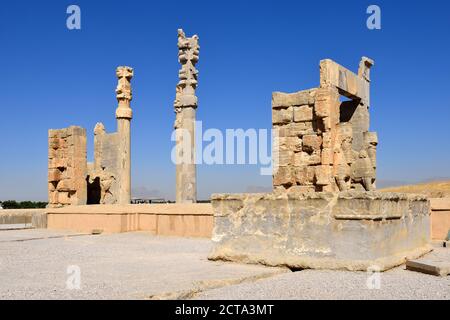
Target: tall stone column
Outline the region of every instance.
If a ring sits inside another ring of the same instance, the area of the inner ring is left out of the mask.
[[[118,102],[118,108],[116,109],[117,131],[119,136],[118,143],[118,150],[119,154],[118,159],[119,190],[117,200],[118,198],[117,204],[130,204],[131,200],[131,148],[130,125],[132,117],[132,110],[130,106],[130,102],[132,99],[132,93],[130,81],[133,76],[133,69],[125,66],[117,68],[116,73],[118,80],[118,84],[116,90],[116,95]]]
[[[199,47],[197,34],[187,39],[182,29],[178,29],[178,35],[179,61],[181,65],[179,73],[179,81],[176,90],[176,97],[174,105],[176,116],[174,128],[176,132],[176,203],[195,203],[197,199],[196,170],[195,159],[195,132],[196,110],[198,104],[195,92],[197,85],[198,72],[195,66],[199,58]]]

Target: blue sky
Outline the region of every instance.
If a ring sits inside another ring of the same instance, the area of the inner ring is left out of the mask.
[[[2,91],[0,133],[0,200],[17,199],[45,200],[47,196],[47,130],[76,124],[88,129],[90,160],[92,156],[93,129],[97,121],[103,122],[109,132],[115,130],[115,68],[119,65],[129,65],[135,68],[132,133],[132,158],[133,188],[173,199],[175,184],[175,169],[169,157],[173,144],[170,139],[174,118],[173,105],[179,65],[177,59],[177,29],[182,27],[188,35],[198,34],[200,38],[199,86],[197,93],[199,98],[198,119],[203,121],[203,128],[271,128],[271,91],[293,92],[318,86],[320,59],[330,58],[355,71],[362,55],[373,57],[371,127],[379,134],[378,163],[378,179],[393,181],[417,181],[438,177],[450,177],[450,3],[446,1],[211,1],[17,1],[2,4],[0,11],[0,34],[2,70],[0,85]],[[219,166],[198,166],[198,197],[205,199],[213,192],[244,192],[257,186],[271,187],[271,177],[261,176],[257,165],[223,165]],[[380,5],[382,17],[382,30],[369,30],[366,26],[366,8],[371,4]],[[72,3],[81,7],[81,30],[67,30],[66,25],[66,9]]]

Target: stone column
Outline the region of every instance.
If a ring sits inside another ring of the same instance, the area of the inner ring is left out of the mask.
[[[132,117],[132,110],[130,106],[130,102],[132,99],[132,93],[130,81],[133,76],[133,69],[125,66],[123,67],[117,67],[116,74],[119,80],[116,90],[116,95],[118,102],[118,107],[116,110],[116,115],[119,139],[118,151],[119,153],[118,161],[119,179],[118,204],[130,204],[131,200],[131,148],[130,125]]]
[[[196,172],[195,157],[195,127],[197,102],[197,98],[195,94],[198,72],[195,66],[199,58],[199,54],[198,35],[187,38],[182,29],[178,29],[178,35],[179,61],[181,65],[179,73],[179,81],[176,90],[176,97],[174,105],[176,116],[174,127],[176,131],[176,203],[195,203],[197,199]]]

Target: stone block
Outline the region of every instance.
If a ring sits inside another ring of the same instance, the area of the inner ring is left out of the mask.
[[[312,106],[306,105],[302,105],[304,106],[298,106],[294,107],[294,122],[298,122],[313,121],[313,110]]]
[[[323,148],[321,152],[321,163],[324,165],[329,165],[333,164],[334,158],[334,152],[332,148]]]
[[[49,158],[49,163],[48,165],[50,169],[54,169],[67,167],[68,163],[67,164],[67,159],[61,158],[51,158],[50,160]]]
[[[57,190],[60,191],[67,191],[76,190],[76,188],[74,186],[74,181],[71,179],[66,179],[59,181],[59,182],[57,186]]]
[[[269,266],[285,266],[293,268],[338,269],[365,271],[374,266],[383,271],[405,263],[407,259],[414,259],[432,250],[429,241],[429,203],[425,197],[401,194],[370,192],[358,193],[354,192],[332,193],[322,192],[304,193],[292,191],[261,194],[212,194],[212,203],[215,219],[215,225],[212,238],[213,246],[209,259],[262,264]]]
[[[318,135],[310,134],[312,135],[305,135],[302,137],[303,147],[303,151],[310,153],[317,151],[320,151],[322,144],[322,137]]]
[[[290,124],[289,131],[290,136],[298,136],[300,137],[307,134],[314,134],[314,130],[313,123],[311,122],[301,122],[295,123],[295,122]]]
[[[306,166],[310,166],[317,165],[321,163],[321,159],[320,154],[319,152],[315,152],[311,154],[309,154],[306,152],[298,152],[294,154],[294,165],[298,167]]]
[[[322,186],[329,185],[331,184],[332,174],[332,167],[329,165],[321,165],[313,167],[315,169],[315,173],[316,181],[315,180],[316,185]]]
[[[49,182],[48,185],[48,191],[51,192],[55,191],[56,189],[56,183],[52,182]]]
[[[274,135],[280,137],[289,137],[290,135],[290,124],[285,124],[287,125],[273,125]]]
[[[281,151],[282,150],[289,150],[294,152],[298,152],[302,150],[302,141],[300,138],[296,137],[279,137],[278,141],[278,145]]]
[[[339,89],[340,93],[349,98],[363,100],[366,105],[370,105],[369,100],[369,91],[370,83],[344,67],[329,59],[320,61],[320,87],[329,87],[331,86]]]
[[[59,169],[49,169],[48,174],[48,181],[51,182],[57,181],[61,180],[62,177],[61,172]]]
[[[58,203],[58,192],[56,191],[50,191],[49,194],[49,203],[55,204]]]
[[[292,166],[294,163],[294,154],[293,150],[289,150],[279,150],[278,154],[279,156],[279,166],[285,167],[286,166]]]
[[[280,167],[273,169],[275,170],[273,178],[273,182],[274,186],[289,185],[291,185],[295,183],[295,178],[292,167],[288,166],[289,167]]]
[[[314,111],[316,116],[320,118],[336,116],[339,118],[339,106],[340,104],[339,99],[339,95],[336,89],[330,88],[321,88],[317,90],[316,101],[314,107]]]
[[[58,192],[58,203],[65,205],[69,205],[71,204],[70,193],[68,192]]]
[[[315,188],[314,186],[302,185],[294,185],[296,186],[292,186],[286,191],[289,193],[313,193],[315,192]]]
[[[288,124],[292,122],[293,120],[293,109],[294,108],[291,107],[284,109],[273,109],[272,112],[272,120],[273,124]]]
[[[419,259],[417,260],[408,260],[406,263],[406,269],[408,270],[439,276],[445,276],[450,275],[450,261],[446,261],[433,259]]]
[[[306,166],[304,167],[295,167],[294,172],[295,170],[295,177],[296,183],[303,186],[308,185],[313,185],[315,181],[315,176],[316,170],[315,172],[315,167],[311,166]]]
[[[315,99],[315,95],[316,89],[312,89],[306,90],[294,93],[272,92],[272,108],[283,108],[293,106],[310,105],[314,104]]]
[[[333,148],[333,134],[330,132],[325,132],[323,133],[322,134],[322,144],[323,148]]]

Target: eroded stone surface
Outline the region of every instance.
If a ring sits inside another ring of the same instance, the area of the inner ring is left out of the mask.
[[[215,194],[212,198],[215,220],[213,239],[215,246],[210,256],[214,261],[218,259],[251,263],[259,263],[272,266],[288,266],[294,268],[308,268],[362,270],[373,267],[385,270],[405,262],[407,258],[414,258],[429,251],[429,202],[425,197],[402,194],[370,192],[355,192],[328,193],[278,192],[267,194]]]
[[[410,260],[406,262],[406,266],[407,270],[408,270],[439,276],[445,276],[450,275],[450,261],[433,259],[419,259],[417,260]]]
[[[274,92],[272,96],[272,119],[275,136],[273,147],[274,172],[273,183],[275,188],[284,187],[285,189],[294,188],[315,192],[322,191],[331,192],[351,190],[370,191],[375,190],[377,133],[369,131],[369,105],[370,71],[373,61],[363,56],[357,75],[331,60],[323,60],[320,64],[320,87],[293,93]],[[340,95],[352,99],[341,102]]]
[[[49,142],[48,161],[48,181],[49,207],[58,207],[66,205],[76,205],[85,204],[87,195],[86,176],[87,171],[86,162],[86,130],[80,127],[72,126],[68,128],[53,130],[49,130],[48,135]]]
[[[196,169],[195,160],[195,132],[196,110],[198,104],[198,100],[195,92],[198,82],[198,71],[195,66],[199,58],[199,51],[198,36],[186,37],[183,30],[179,28],[178,35],[179,61],[181,65],[179,73],[179,81],[176,88],[176,96],[174,106],[176,117],[174,126],[176,138],[176,203],[193,203],[197,201]]]

